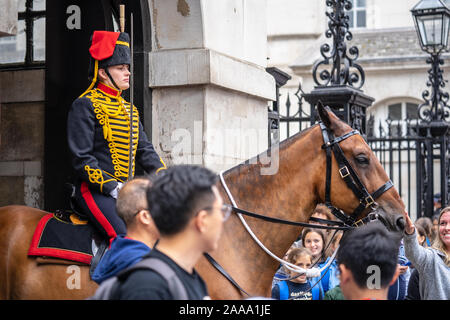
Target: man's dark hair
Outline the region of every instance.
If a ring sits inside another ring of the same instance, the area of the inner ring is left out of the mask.
[[[340,243],[337,259],[337,263],[345,265],[350,270],[357,285],[361,288],[366,288],[368,278],[374,273],[370,271],[369,266],[375,266],[379,267],[380,273],[380,285],[383,289],[388,286],[394,275],[396,270],[400,243],[400,237],[390,232],[380,223],[373,222],[368,225],[357,228],[344,235]]]
[[[169,167],[167,170],[161,171],[154,182],[152,187],[148,189],[147,196],[150,212],[158,229],[162,235],[173,235],[183,230],[190,220],[198,211],[211,206],[216,199],[215,193],[214,195],[212,188],[217,183],[217,175],[210,170],[203,167],[192,165],[180,165]]]

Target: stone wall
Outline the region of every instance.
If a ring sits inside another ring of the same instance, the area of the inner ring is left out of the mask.
[[[11,36],[17,34],[17,23],[18,19],[17,10],[17,0],[0,0],[0,37],[7,36]]]
[[[33,207],[43,208],[43,175],[44,139],[44,119],[45,97],[44,82],[45,72],[42,68],[38,70],[18,71],[6,71],[0,72],[0,128],[0,206],[12,204],[22,204]]]
[[[152,51],[149,55],[150,67],[149,86],[153,89],[152,140],[158,152],[169,165],[185,163],[203,165],[217,171],[229,168],[266,150],[268,132],[267,103],[275,98],[275,82],[273,77],[265,71],[267,47],[265,1],[255,0],[218,0],[214,1],[188,0],[171,1],[153,0],[150,4],[152,23]]]

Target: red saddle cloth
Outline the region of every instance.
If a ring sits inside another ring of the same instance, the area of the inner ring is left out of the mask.
[[[78,262],[89,265],[93,257],[92,248],[92,241],[95,230],[90,224],[82,221],[69,222],[59,219],[55,214],[49,213],[40,220],[35,230],[28,253],[29,256],[33,256],[57,258],[67,260]]]

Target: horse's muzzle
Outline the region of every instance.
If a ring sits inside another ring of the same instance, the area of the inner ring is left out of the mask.
[[[395,232],[403,232],[405,227],[405,221],[403,217],[404,216],[398,215],[400,214],[389,213],[381,207],[378,207],[376,211],[375,211],[378,215],[379,216],[378,220],[383,223],[388,230]]]

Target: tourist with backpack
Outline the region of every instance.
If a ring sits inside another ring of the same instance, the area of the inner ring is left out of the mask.
[[[103,298],[125,300],[196,300],[209,299],[207,288],[205,283],[194,267],[205,252],[211,252],[217,248],[222,229],[223,223],[229,216],[231,212],[230,207],[224,205],[221,197],[215,185],[217,181],[217,175],[208,169],[198,166],[188,165],[172,166],[157,176],[152,187],[148,189],[147,196],[149,210],[160,233],[159,241],[150,253],[135,265],[102,284],[98,291],[105,288]]]
[[[146,255],[150,252],[159,237],[159,232],[156,227],[148,209],[147,198],[147,190],[151,185],[151,180],[147,177],[138,177],[126,183],[119,192],[116,204],[118,216],[124,221],[127,228],[127,232],[126,236],[119,235],[113,240],[109,249],[104,255],[96,267],[91,278],[99,284],[138,262]]]

